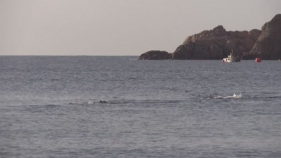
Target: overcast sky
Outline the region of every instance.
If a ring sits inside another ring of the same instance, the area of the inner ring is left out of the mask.
[[[277,14],[281,14],[281,0],[0,0],[0,55],[115,55],[138,55],[150,50],[164,50],[172,52],[184,41],[186,37],[205,30],[209,30],[219,25],[223,25],[226,30],[242,30],[261,29],[262,25],[273,18]]]

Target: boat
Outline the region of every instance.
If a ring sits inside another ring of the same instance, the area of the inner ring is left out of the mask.
[[[230,56],[229,54],[227,58],[223,58],[222,62],[240,62],[240,58],[238,56],[234,56],[233,51],[233,49],[231,54],[230,52]]]

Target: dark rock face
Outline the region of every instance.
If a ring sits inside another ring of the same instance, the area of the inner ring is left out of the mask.
[[[173,59],[221,59],[227,56],[233,51],[234,54],[241,58],[244,52],[248,52],[251,50],[255,42],[260,35],[261,31],[257,30],[251,30],[250,32],[246,31],[226,31],[221,25],[214,28],[213,30],[203,31],[201,33],[190,36],[185,40],[183,44],[178,47],[175,51],[172,56]]]
[[[281,59],[281,14],[277,14],[272,20],[264,24],[261,30],[254,29],[250,31],[226,31],[223,26],[220,25],[211,30],[206,30],[194,35],[187,37],[183,44],[179,45],[174,52],[170,54],[164,51],[150,51],[142,54],[138,59],[145,60],[154,60],[175,59],[179,60],[192,59],[221,59],[228,56],[231,52],[240,59],[253,59],[257,57],[264,59],[269,59],[274,60]]]
[[[183,59],[181,60],[186,59],[191,59],[193,51],[194,46],[192,45],[182,45],[178,46],[178,47],[172,55],[172,59],[178,59],[180,60]]]
[[[140,55],[139,60],[163,60],[172,59],[172,54],[169,53],[165,51],[153,50],[151,51],[149,51]]]
[[[261,57],[262,59],[273,60],[281,59],[281,14],[277,14],[272,20],[264,24],[262,28],[262,32],[252,49],[249,53],[244,54],[244,58],[247,59],[253,59],[257,57]]]

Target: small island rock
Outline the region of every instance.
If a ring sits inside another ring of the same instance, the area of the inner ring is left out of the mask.
[[[139,60],[165,60],[170,59],[172,58],[172,54],[169,53],[165,51],[156,50],[153,50],[149,51],[140,55],[139,58]]]

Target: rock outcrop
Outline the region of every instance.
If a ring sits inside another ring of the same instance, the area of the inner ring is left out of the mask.
[[[151,51],[149,51],[140,55],[139,60],[163,60],[172,59],[172,54],[165,51],[153,50]]]
[[[254,29],[250,31],[226,31],[223,26],[220,25],[211,30],[206,30],[194,35],[187,37],[185,41],[180,45],[176,49],[172,54],[164,51],[150,51],[142,54],[138,59],[145,60],[152,60],[175,59],[181,60],[190,59],[217,59],[221,60],[222,58],[227,57],[232,51],[234,55],[244,59],[253,59],[257,57],[264,59],[274,60],[281,59],[281,14],[277,14],[272,20],[264,24],[261,30]]]
[[[274,60],[281,59],[281,14],[277,14],[272,20],[264,24],[262,28],[262,32],[252,49],[249,53],[245,53],[244,56],[245,59],[252,59],[258,57],[268,60]]]
[[[220,25],[211,30],[207,30],[189,37],[175,50],[172,56],[173,59],[221,59],[227,56],[233,51],[233,53],[241,58],[244,53],[250,51],[255,43],[261,32],[261,31],[257,30],[245,31],[226,31],[223,26]]]

